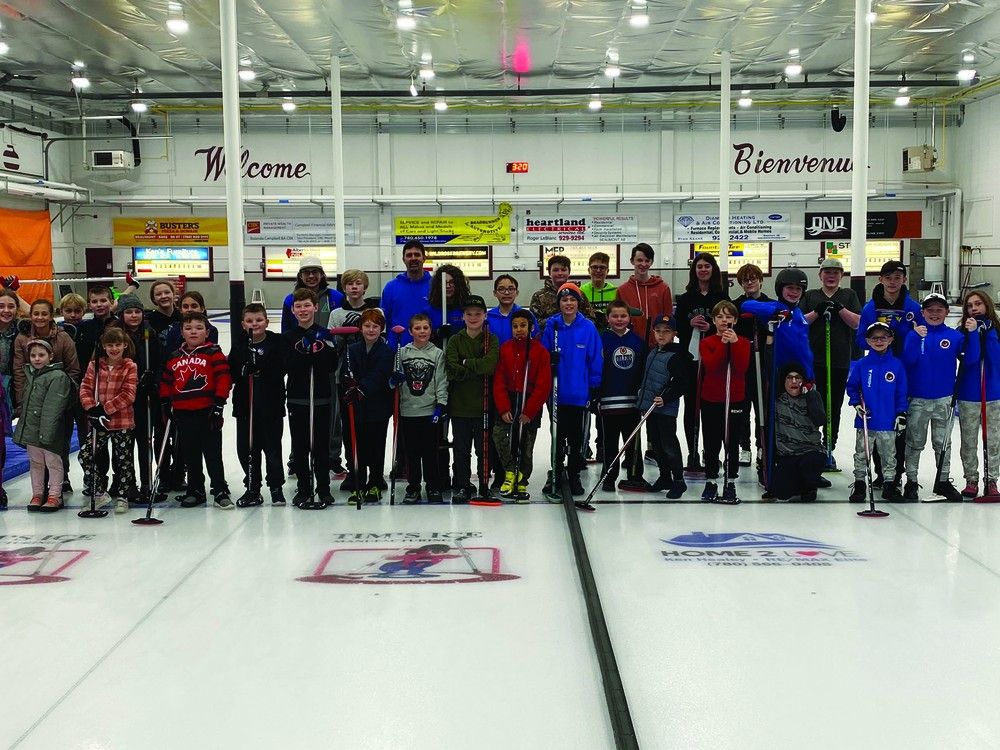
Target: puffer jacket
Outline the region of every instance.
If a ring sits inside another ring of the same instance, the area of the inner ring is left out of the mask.
[[[796,456],[825,451],[819,428],[825,424],[826,417],[823,401],[817,390],[813,389],[798,397],[794,397],[783,391],[775,400],[777,454],[781,456],[792,455]]]
[[[638,393],[638,409],[643,412],[649,409],[657,395],[662,395],[664,405],[654,410],[654,414],[677,417],[679,406],[679,399],[687,389],[690,365],[694,361],[690,354],[680,343],[676,341],[665,346],[652,348],[646,358],[645,373]]]
[[[37,372],[31,365],[24,365],[24,397],[20,411],[20,418],[14,434],[14,442],[22,446],[33,446],[58,453],[62,451],[64,438],[63,420],[73,389],[73,384],[65,371],[62,363],[51,363]]]
[[[77,356],[77,348],[71,337],[64,331],[53,325],[51,333],[45,338],[53,347],[52,363],[61,363],[65,372],[74,383],[79,383],[81,376],[81,369]],[[15,404],[21,404],[23,399],[26,386],[25,372],[24,368],[29,362],[27,351],[28,344],[36,338],[33,332],[29,334],[20,334],[16,337],[14,345],[14,378]]]

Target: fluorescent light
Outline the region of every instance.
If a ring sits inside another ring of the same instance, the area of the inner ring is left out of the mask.
[[[5,41],[0,40],[0,55],[6,55],[9,51],[9,46]]]
[[[630,17],[629,22],[632,27],[637,28],[644,28],[649,26],[650,20],[648,14],[644,11],[636,11]]]
[[[247,82],[255,80],[256,76],[255,71],[249,68],[240,68],[238,72],[238,76],[242,81]]]
[[[894,100],[894,104],[901,107],[908,106],[910,102],[910,97],[906,95],[899,95]]]
[[[588,105],[589,109],[593,111],[599,111],[602,107],[602,103],[600,99],[594,98],[589,101]]]
[[[188,22],[182,17],[175,17],[167,19],[166,26],[169,31],[174,34],[183,34],[188,32],[189,28]]]
[[[415,98],[418,94],[417,88],[415,86],[413,82],[411,82],[409,89],[410,95]]]
[[[971,81],[975,78],[976,74],[976,70],[969,68],[963,68],[958,71],[957,76],[958,80],[967,82]]]
[[[73,86],[78,89],[85,89],[89,87],[90,83],[89,79],[84,76],[80,75],[76,75],[71,78],[71,82]]]
[[[877,13],[873,11],[869,11],[866,15],[866,19],[869,25],[871,25],[875,23],[877,19]]]
[[[798,56],[800,52],[799,48],[794,48],[789,50],[789,55],[793,57]]]
[[[742,97],[738,99],[738,106],[742,108],[747,108],[751,107],[753,100],[749,97]]]
[[[143,101],[139,100],[131,101],[131,108],[134,112],[139,113],[145,113],[148,109],[148,105]]]
[[[83,61],[77,60],[75,60],[71,66],[75,69],[81,69],[86,67],[86,65]]]
[[[432,80],[435,76],[435,72],[431,67],[427,66],[420,69],[419,73],[419,77],[424,80]]]
[[[802,65],[796,62],[790,63],[785,67],[785,72],[786,76],[790,77],[794,77],[799,76],[802,72]]]
[[[615,49],[609,49],[607,53],[607,58],[608,62],[616,64],[619,62],[619,52]]]
[[[963,62],[968,63],[974,62],[975,58],[974,54],[970,52],[965,52],[963,55]]]
[[[282,102],[281,106],[284,111],[288,113],[295,111],[297,106],[293,100],[287,98]]]
[[[907,86],[903,86],[898,89],[898,93],[901,94],[907,94],[909,90]]]
[[[412,9],[413,3],[412,5],[412,0],[399,0],[398,5],[399,10],[405,10]]]
[[[447,103],[444,99],[440,99],[435,102],[434,107],[436,111],[443,112],[449,108]]]
[[[616,78],[620,76],[621,70],[618,66],[614,65],[607,65],[604,71],[604,75],[609,78]]]
[[[415,29],[416,25],[416,19],[411,15],[402,15],[397,16],[396,25],[398,29],[407,31]]]

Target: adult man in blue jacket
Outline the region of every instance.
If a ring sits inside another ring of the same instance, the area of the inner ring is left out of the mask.
[[[548,318],[540,341],[550,352],[554,378],[557,378],[557,396],[555,400],[557,428],[555,452],[556,462],[543,493],[554,499],[558,494],[558,485],[554,480],[561,472],[565,446],[570,447],[567,471],[569,488],[574,496],[582,496],[584,491],[579,475],[584,465],[582,451],[583,429],[586,410],[590,402],[597,399],[603,364],[602,343],[594,323],[578,312],[583,295],[575,284],[567,282],[558,289],[557,296],[560,312]]]
[[[386,328],[390,346],[395,348],[397,344],[405,345],[412,340],[409,331],[409,320],[414,314],[426,311],[431,285],[431,274],[424,270],[426,251],[420,240],[409,240],[404,244],[402,256],[406,271],[399,274],[385,285],[381,299],[381,307],[385,315],[387,323]],[[392,332],[392,328],[398,325],[403,326],[404,332],[398,335]]]

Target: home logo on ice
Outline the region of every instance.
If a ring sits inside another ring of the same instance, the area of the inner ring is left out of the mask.
[[[867,559],[853,551],[826,542],[781,533],[733,532],[709,533],[697,531],[662,540],[671,548],[660,552],[666,562],[683,563],[697,563],[713,566],[738,567],[770,567],[785,566],[808,567],[829,567],[839,563],[863,562]]]

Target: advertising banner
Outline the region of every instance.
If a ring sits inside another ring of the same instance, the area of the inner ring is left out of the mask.
[[[762,271],[764,275],[769,275],[771,270],[771,243],[754,243],[733,242],[729,243],[728,273],[734,276],[741,266],[752,264],[758,266]],[[718,242],[704,243],[691,243],[691,260],[699,253],[706,252],[718,258],[720,246]]]
[[[589,259],[592,254],[602,252],[608,255],[610,259],[607,278],[611,279],[620,278],[620,246],[616,244],[602,245],[595,244],[587,245],[540,245],[540,252],[541,265],[539,269],[539,277],[544,278],[547,274],[546,268],[549,258],[554,255],[561,255],[570,259],[570,277],[576,279],[587,279],[589,275]]]
[[[297,276],[300,263],[303,257],[318,257],[328,277],[331,278],[336,275],[337,261],[337,247],[331,246],[285,247],[276,245],[263,247],[264,273],[264,279],[294,280]]]
[[[413,238],[427,245],[477,245],[510,244],[510,215],[513,207],[508,203],[500,203],[497,216],[438,216],[396,217],[394,221],[395,235],[395,243],[401,246]]]
[[[331,246],[336,244],[336,226],[334,217],[285,218],[269,217],[260,219],[246,220],[245,225],[244,242],[249,245],[286,245],[294,247],[311,246]],[[345,220],[345,240],[348,245],[359,245],[358,219],[348,216]]]
[[[225,217],[119,217],[113,219],[113,230],[114,244],[120,246],[228,246],[227,222]]]
[[[922,237],[922,211],[907,211],[867,212],[867,239],[913,239]],[[851,239],[851,212],[817,212],[805,214],[804,229],[804,239]]]
[[[522,229],[524,242],[529,243],[614,244],[635,245],[638,241],[638,219],[634,216],[533,216],[525,216]]]
[[[877,274],[887,261],[902,261],[902,242],[898,240],[865,240],[865,274]],[[844,266],[845,273],[849,275],[851,268],[851,241],[823,241],[821,245],[821,258],[835,258],[841,260]]]
[[[790,240],[790,219],[787,214],[777,213],[755,213],[753,214],[732,214],[730,218],[730,242],[764,242]],[[673,241],[677,243],[720,242],[719,216],[708,214],[682,214],[675,217],[673,231]]]
[[[133,247],[133,265],[137,278],[144,279],[184,276],[189,280],[212,280],[212,249],[208,247],[172,247]]]

